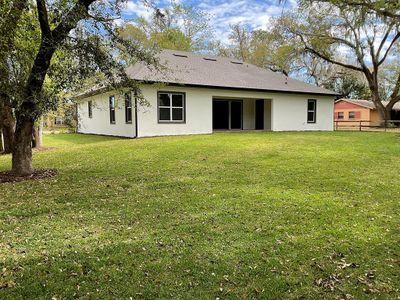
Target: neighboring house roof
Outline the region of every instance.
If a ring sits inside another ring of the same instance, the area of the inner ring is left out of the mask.
[[[230,58],[218,57],[211,57],[204,55],[187,52],[171,50],[163,50],[159,55],[160,63],[169,69],[165,72],[161,72],[142,63],[138,63],[132,66],[128,67],[127,72],[130,77],[137,80],[147,82],[160,82],[172,84],[206,87],[227,88],[266,91],[298,93],[338,96],[338,93],[297,80],[289,78],[282,74],[278,73]]]
[[[367,108],[372,110],[376,109],[376,107],[374,103],[372,101],[360,99],[346,99],[342,98],[344,99],[339,99],[335,102],[344,101],[350,103]],[[393,110],[399,110],[400,112],[400,102],[398,102],[393,106]],[[385,101],[383,102],[382,102],[385,106],[389,102]]]
[[[374,109],[376,108],[374,103],[373,102],[368,100],[354,99],[346,99],[342,98],[344,99],[339,99],[335,102],[343,101],[357,105],[363,107],[370,109]]]

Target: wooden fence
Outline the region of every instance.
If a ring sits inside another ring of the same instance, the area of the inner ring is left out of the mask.
[[[378,123],[374,123],[368,120],[334,120],[335,130],[339,130],[360,131],[391,131],[400,132],[400,120],[390,120],[386,122],[383,121]]]

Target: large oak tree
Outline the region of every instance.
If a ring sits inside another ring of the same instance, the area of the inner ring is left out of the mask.
[[[3,16],[16,19],[11,27],[17,31],[22,28],[23,35],[12,35],[0,36],[1,43],[4,47],[0,63],[1,77],[1,83],[5,88],[6,95],[0,99],[3,106],[14,107],[16,123],[12,149],[12,171],[17,175],[28,175],[33,173],[31,140],[35,121],[46,111],[55,106],[56,102],[54,95],[59,91],[76,88],[87,78],[97,74],[103,74],[103,84],[113,88],[122,87],[129,87],[136,88],[136,83],[129,79],[125,72],[125,68],[127,64],[140,60],[153,65],[158,65],[153,50],[144,47],[139,43],[123,39],[119,35],[115,20],[120,17],[125,3],[120,0],[105,1],[97,0],[78,0],[56,1],[37,0],[33,3],[21,0],[10,0],[1,10]],[[1,23],[1,32],[6,32],[11,24]],[[15,82],[17,89],[11,89]],[[27,51],[34,55],[26,55]],[[37,36],[33,32],[40,32]],[[34,22],[29,18],[34,17]]]
[[[336,1],[311,1],[311,4],[301,6],[297,12],[291,14],[290,18],[286,18],[286,38],[297,40],[305,51],[334,65],[363,74],[368,86],[372,100],[385,121],[390,120],[391,112],[394,104],[400,101],[400,69],[397,65],[399,59],[400,19],[389,17],[372,9],[367,9],[363,6],[346,6]],[[391,65],[392,80],[389,94],[386,86],[385,92],[382,89],[382,73],[387,70]]]

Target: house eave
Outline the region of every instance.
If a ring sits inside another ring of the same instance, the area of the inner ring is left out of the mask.
[[[142,83],[150,84],[154,84],[159,83],[171,86],[192,87],[204,88],[215,89],[238,90],[247,91],[264,92],[277,93],[300,94],[320,96],[326,96],[339,97],[342,95],[335,93],[322,93],[306,91],[298,91],[284,90],[262,89],[258,88],[240,87],[219,86],[215,85],[192,84],[186,84],[174,83],[166,82],[166,83],[154,81],[145,81]]]
[[[342,96],[337,93],[323,93],[307,91],[282,90],[266,89],[255,88],[243,87],[234,87],[213,85],[195,84],[185,84],[170,82],[164,82],[145,80],[147,81],[140,81],[141,84],[163,84],[167,86],[186,87],[192,87],[212,89],[239,90],[246,91],[261,92],[276,93],[299,94],[303,95],[322,96],[334,97],[337,98]],[[90,92],[83,93],[74,97],[77,100],[79,100],[96,95],[110,90],[110,87],[104,87],[97,89],[89,91]]]

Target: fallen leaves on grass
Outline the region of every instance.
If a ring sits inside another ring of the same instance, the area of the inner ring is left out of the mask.
[[[316,285],[322,287],[323,287],[332,291],[336,290],[338,285],[340,284],[340,275],[338,274],[332,274],[325,278],[321,278],[316,280]]]
[[[15,287],[15,283],[12,281],[7,281],[9,282],[0,283],[0,289],[12,288]]]

